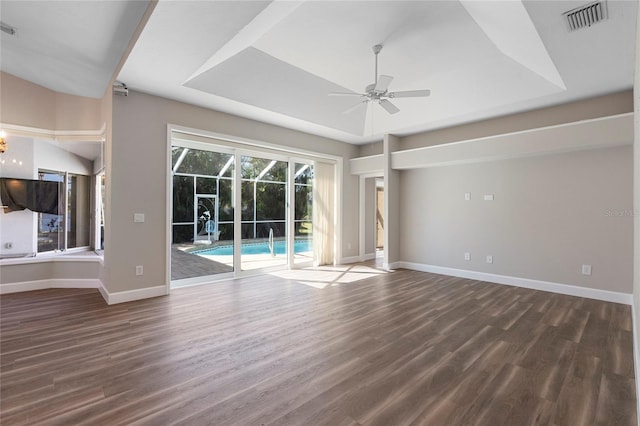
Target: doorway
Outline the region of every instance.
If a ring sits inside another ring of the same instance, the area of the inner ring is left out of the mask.
[[[384,215],[384,182],[378,178],[376,181],[376,199],[375,203],[376,209],[376,251],[379,252],[384,250],[384,228],[385,224]]]

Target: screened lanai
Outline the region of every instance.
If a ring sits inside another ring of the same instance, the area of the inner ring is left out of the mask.
[[[287,265],[292,261],[296,263],[311,262],[313,258],[313,197],[314,165],[310,162],[275,157],[264,154],[249,155],[232,150],[200,149],[186,146],[172,145],[172,174],[172,280],[176,280],[232,272],[240,265],[241,270],[253,270]],[[239,205],[240,213],[236,218],[234,205]],[[241,241],[239,245],[234,244],[237,238]],[[293,233],[293,239],[288,238],[289,233]],[[240,260],[234,262],[236,255]]]

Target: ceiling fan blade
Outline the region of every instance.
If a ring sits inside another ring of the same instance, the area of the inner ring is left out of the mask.
[[[366,96],[366,95],[358,93],[352,92],[332,92],[327,94],[329,95],[327,96]]]
[[[392,76],[384,75],[380,75],[375,86],[374,91],[382,93],[386,91],[388,88],[393,78]]]
[[[430,90],[426,89],[428,90],[413,90],[407,91],[391,92],[386,95],[391,98],[412,97],[426,97],[430,95]]]
[[[348,114],[356,110],[364,104],[365,104],[369,101],[367,100],[360,102],[357,104],[353,106],[342,112],[342,114]]]
[[[400,111],[395,105],[388,100],[386,99],[381,99],[379,102],[380,106],[382,106],[388,113],[393,114],[394,114]]]

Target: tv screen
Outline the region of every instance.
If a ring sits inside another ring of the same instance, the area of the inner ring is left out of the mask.
[[[62,211],[63,187],[61,182],[10,178],[0,178],[0,200],[6,212],[18,211],[28,209],[34,212],[57,214]]]

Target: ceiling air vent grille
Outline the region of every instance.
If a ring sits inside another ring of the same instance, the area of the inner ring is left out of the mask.
[[[583,28],[589,27],[597,23],[607,19],[607,9],[605,1],[596,1],[563,13],[563,15],[566,19],[568,25],[569,31],[574,31]]]

